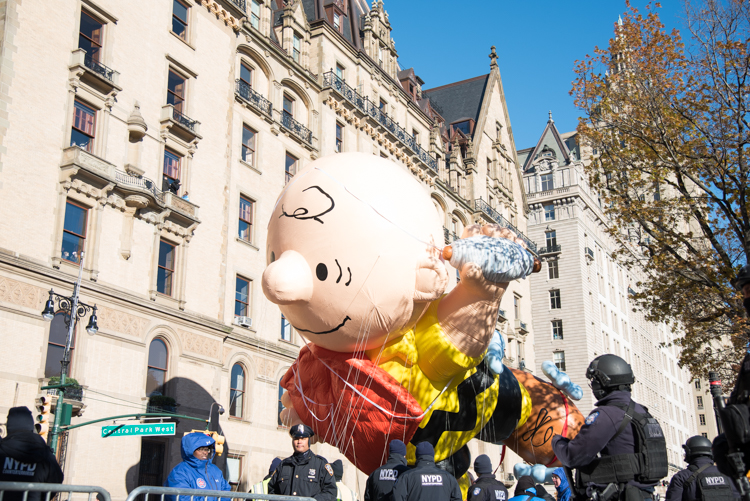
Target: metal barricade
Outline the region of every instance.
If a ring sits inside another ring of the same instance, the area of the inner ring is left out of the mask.
[[[59,501],[71,501],[73,493],[81,493],[88,494],[88,501],[112,501],[109,492],[101,487],[97,486],[55,484],[47,483],[18,482],[0,482],[0,501],[3,501],[6,492],[23,492],[21,501],[30,501],[29,493],[39,493],[38,499],[45,501],[51,501],[60,493],[67,493],[68,497],[59,496]],[[37,495],[30,498],[37,498]]]
[[[140,495],[144,501],[169,501],[174,496],[189,496],[191,501],[198,499],[213,498],[223,501],[230,500],[251,500],[282,501],[315,501],[315,499],[310,497],[304,497],[280,495],[246,493],[227,491],[208,490],[200,489],[189,489],[169,487],[141,486],[130,492],[126,501],[136,501]]]

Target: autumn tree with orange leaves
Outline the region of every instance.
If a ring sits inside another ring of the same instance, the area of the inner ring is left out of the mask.
[[[681,348],[681,361],[694,375],[706,377],[708,370],[719,370],[728,382],[734,379],[733,366],[741,360],[750,335],[739,291],[732,285],[739,268],[750,261],[750,122],[750,3],[742,0],[707,0],[686,5],[685,39],[678,30],[667,32],[658,15],[659,4],[650,4],[643,14],[629,4],[606,49],[598,49],[576,64],[572,95],[583,114],[577,130],[596,154],[587,169],[592,185],[601,192],[611,224],[609,232],[619,244],[615,257],[629,266],[643,269],[644,280],[632,285],[634,302],[653,321],[666,321],[683,333],[676,342]]]

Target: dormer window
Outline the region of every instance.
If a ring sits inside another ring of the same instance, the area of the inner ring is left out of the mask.
[[[543,174],[541,177],[541,187],[542,191],[548,191],[554,189],[554,181],[552,172],[547,174]]]
[[[340,31],[341,20],[341,16],[336,12],[334,12],[333,17],[333,22],[334,28],[338,31]]]
[[[468,136],[471,135],[471,120],[466,120],[452,124],[454,130],[459,130]]]
[[[300,62],[301,44],[301,40],[298,34],[294,32],[293,37],[293,48],[292,52],[293,60],[298,63]]]

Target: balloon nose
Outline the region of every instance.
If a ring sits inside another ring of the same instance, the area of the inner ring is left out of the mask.
[[[262,282],[262,288],[265,295],[271,302],[281,305],[308,301],[312,298],[313,286],[312,272],[306,260],[299,252],[289,250],[284,252],[263,271]]]

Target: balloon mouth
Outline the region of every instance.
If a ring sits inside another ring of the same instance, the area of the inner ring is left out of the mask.
[[[341,323],[333,329],[326,331],[317,332],[309,330],[304,329],[300,329],[296,327],[294,328],[300,332],[306,332],[312,334],[319,335],[323,335],[333,333],[341,328],[345,325],[347,321],[352,319],[347,315]]]

